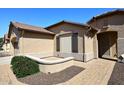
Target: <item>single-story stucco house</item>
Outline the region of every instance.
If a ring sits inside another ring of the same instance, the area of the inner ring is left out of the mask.
[[[63,57],[69,57],[71,56],[75,58],[75,60],[79,60],[85,62],[91,60],[95,58],[104,58],[117,60],[117,59],[120,55],[124,53],[124,10],[116,10],[108,12],[96,16],[90,19],[86,24],[78,23],[67,21],[62,21],[44,28],[32,26],[16,22],[11,22],[10,25],[8,35],[9,40],[10,38],[11,53],[16,55],[17,54],[21,54],[30,53],[28,54],[35,53],[42,53],[46,54],[50,53],[54,56]]]

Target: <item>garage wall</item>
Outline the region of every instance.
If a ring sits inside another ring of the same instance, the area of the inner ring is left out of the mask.
[[[41,54],[39,53],[45,54],[49,54],[47,55],[51,54],[49,55],[53,54],[54,44],[54,36],[52,35],[38,33],[28,32],[24,31],[24,33],[23,37],[21,37],[19,41],[20,47],[20,53],[23,54]]]

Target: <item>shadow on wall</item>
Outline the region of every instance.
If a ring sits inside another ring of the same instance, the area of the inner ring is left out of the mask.
[[[90,32],[90,31],[86,33],[86,36],[89,38],[93,38],[95,36],[96,32],[94,31]]]
[[[99,57],[103,57],[105,55],[110,56],[117,57],[117,53],[116,48],[112,49],[114,48],[111,49],[113,50],[110,50],[111,46],[112,48],[113,46],[113,45],[117,44],[117,33],[115,32],[107,32],[105,33],[101,33],[97,35],[98,43],[98,47]],[[112,51],[114,51],[112,52],[116,51],[113,55],[110,55],[110,52]]]
[[[110,78],[108,82],[108,85],[124,85],[124,63],[116,63],[113,69],[113,71]]]

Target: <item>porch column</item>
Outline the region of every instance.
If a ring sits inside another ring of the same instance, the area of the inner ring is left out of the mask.
[[[122,54],[124,54],[124,32],[122,31],[118,31],[118,35],[117,46],[118,57]]]
[[[93,44],[94,52],[94,58],[98,58],[98,42],[97,35],[95,35],[93,43],[94,45]]]

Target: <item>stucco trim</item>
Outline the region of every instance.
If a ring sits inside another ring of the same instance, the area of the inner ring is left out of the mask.
[[[45,52],[37,53],[33,52],[35,53],[22,53],[24,54],[20,53],[19,55],[29,55],[40,58],[48,57],[53,56],[53,52]]]

